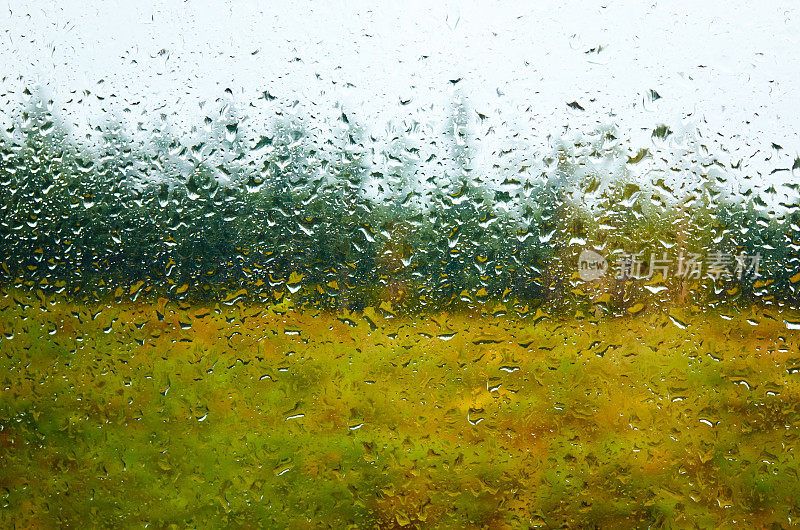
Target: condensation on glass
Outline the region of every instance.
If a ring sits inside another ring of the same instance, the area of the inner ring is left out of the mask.
[[[795,57],[797,9],[784,5],[723,7],[622,3],[595,7],[460,4],[384,6],[220,4],[107,6],[10,2],[0,25],[0,518],[1,526],[486,527],[790,526],[800,511],[798,468],[800,213],[798,116],[800,65]]]

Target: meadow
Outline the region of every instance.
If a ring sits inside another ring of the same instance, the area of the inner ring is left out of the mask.
[[[189,303],[164,299],[86,304],[64,296],[7,289],[0,291],[0,527],[79,527],[88,520],[101,527],[407,527],[786,527],[794,522],[800,510],[797,443],[800,410],[798,312],[756,306],[738,311],[659,308],[620,318],[534,315],[524,318],[441,311],[419,316],[392,315],[370,306],[361,311],[296,310],[286,305]]]

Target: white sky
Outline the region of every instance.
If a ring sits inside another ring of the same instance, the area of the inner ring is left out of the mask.
[[[80,130],[102,123],[109,114],[135,125],[163,112],[177,129],[198,125],[217,99],[233,100],[251,127],[269,121],[278,109],[327,119],[340,113],[332,109],[337,102],[367,125],[382,130],[388,121],[412,120],[436,124],[447,118],[455,87],[467,96],[473,108],[487,116],[487,127],[499,145],[521,130],[521,141],[547,146],[547,135],[560,136],[566,127],[587,132],[600,123],[614,123],[634,145],[647,146],[651,128],[660,123],[700,130],[712,151],[729,151],[730,161],[744,160],[741,171],[757,180],[773,168],[790,166],[800,147],[800,55],[798,51],[800,8],[787,2],[703,1],[642,2],[637,0],[613,2],[386,2],[375,5],[359,2],[166,2],[0,1],[0,111],[8,122],[7,108],[18,103],[26,86],[45,85],[55,101],[55,108]],[[258,97],[266,90],[278,98],[272,104]],[[779,183],[791,175],[784,172],[766,178]],[[655,102],[645,101],[650,89],[663,96]],[[586,111],[574,111],[565,104],[576,100]],[[778,154],[770,145],[774,142],[785,149]],[[584,53],[600,45],[601,53]],[[463,79],[454,87],[449,79]]]

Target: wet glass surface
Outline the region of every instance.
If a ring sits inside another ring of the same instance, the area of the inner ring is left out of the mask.
[[[3,527],[117,526],[186,527],[789,527],[800,509],[797,453],[800,386],[800,189],[797,185],[800,76],[794,27],[800,13],[786,5],[617,4],[587,8],[455,3],[384,6],[325,4],[142,4],[97,7],[10,2],[0,12],[0,334],[0,522]]]

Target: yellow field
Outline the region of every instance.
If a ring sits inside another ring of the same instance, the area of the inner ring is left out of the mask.
[[[616,320],[515,320],[447,314],[414,318],[384,318],[377,312],[327,314],[264,306],[185,306],[164,302],[87,306],[59,299],[0,291],[0,527],[80,526],[90,517],[100,526],[203,527],[395,527],[662,526],[787,526],[800,515],[797,439],[800,426],[800,358],[795,314],[753,309],[741,314],[660,313]]]

